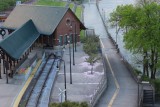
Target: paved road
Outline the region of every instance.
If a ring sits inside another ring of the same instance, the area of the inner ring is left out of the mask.
[[[102,23],[102,20],[101,20],[96,7],[94,3],[90,3],[92,4],[85,4],[84,17],[85,17],[84,21],[86,26],[88,27],[95,28],[95,33],[99,35],[105,48],[105,53],[108,57],[108,67],[111,69],[107,70],[107,74],[109,81],[108,87],[96,106],[97,107],[107,107],[105,106],[112,107],[137,107],[137,84],[133,79],[128,71],[125,66],[124,66],[120,56],[117,54],[115,48],[111,43],[107,36],[107,34]],[[89,13],[90,13],[90,15],[86,14]]]

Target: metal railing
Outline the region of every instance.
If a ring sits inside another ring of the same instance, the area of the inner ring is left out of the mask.
[[[106,88],[107,86],[107,80],[104,76],[100,81],[97,87],[94,91],[94,93],[92,97],[91,98],[89,104],[90,102],[90,107],[94,107],[101,95]]]
[[[106,58],[103,52],[103,50],[101,47],[102,52],[101,50],[102,53],[101,54],[103,63],[104,73],[104,74],[96,88],[93,93],[93,96],[91,98],[89,103],[90,107],[94,107],[96,104],[98,100],[101,96],[103,92],[104,92],[107,87],[107,81],[108,83],[106,72],[106,65],[105,67],[106,63]]]

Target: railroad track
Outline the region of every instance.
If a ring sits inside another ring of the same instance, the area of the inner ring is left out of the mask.
[[[52,70],[56,70],[56,62],[57,62],[55,58],[54,54],[50,54],[46,60],[46,61],[41,68],[38,73],[33,79],[30,85],[29,90],[29,91],[26,96],[27,96],[24,104],[23,107],[40,107],[44,104],[42,104],[43,101],[41,100],[45,98],[43,98],[43,93],[47,92],[44,89],[46,86],[47,81],[50,74],[54,74],[52,72]]]

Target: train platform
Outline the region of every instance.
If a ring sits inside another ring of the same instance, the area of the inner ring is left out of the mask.
[[[73,49],[71,46],[71,64],[72,84],[69,83],[71,82],[70,75],[70,57],[69,50],[67,47],[65,50],[62,58],[65,62],[66,70],[66,84],[67,100],[71,101],[80,102],[90,102],[92,97],[94,94],[99,84],[99,83],[104,75],[104,71],[102,62],[103,61],[99,60],[95,63],[93,68],[93,72],[91,74],[91,67],[89,63],[85,61],[87,57],[88,59],[88,55],[83,51],[83,44],[79,43],[81,44],[77,45],[77,50],[78,51],[74,52],[75,65],[73,65]],[[60,102],[62,96],[62,101],[64,101],[64,92],[62,94],[61,91],[66,91],[65,90],[64,73],[64,64],[62,61],[60,68],[59,72],[58,72],[57,76],[53,89],[50,101],[51,101],[50,103],[56,102]]]
[[[16,99],[21,90],[24,86],[29,76],[30,75],[26,73],[28,72],[24,72],[23,73],[23,69],[25,69],[24,71],[27,69],[25,68],[29,68],[28,67],[33,59],[34,56],[35,58],[35,50],[33,50],[29,55],[27,60],[21,65],[17,71],[16,75],[15,73],[13,77],[14,78],[9,78],[8,83],[7,85],[6,82],[6,73],[5,75],[2,71],[1,73],[2,75],[2,79],[0,79],[0,107],[13,107],[14,102]]]

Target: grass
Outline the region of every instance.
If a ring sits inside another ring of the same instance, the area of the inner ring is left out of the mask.
[[[80,40],[83,44],[86,39],[85,36],[85,34],[84,30],[81,30],[80,33]]]
[[[66,4],[66,2],[60,1],[46,0],[39,0],[34,4],[38,5],[42,5],[53,6],[60,6],[64,7]]]
[[[71,2],[69,6],[71,10],[72,10],[74,6],[73,2],[72,4]]]
[[[81,6],[77,6],[76,13],[75,13],[78,18],[81,19],[82,7]]]

